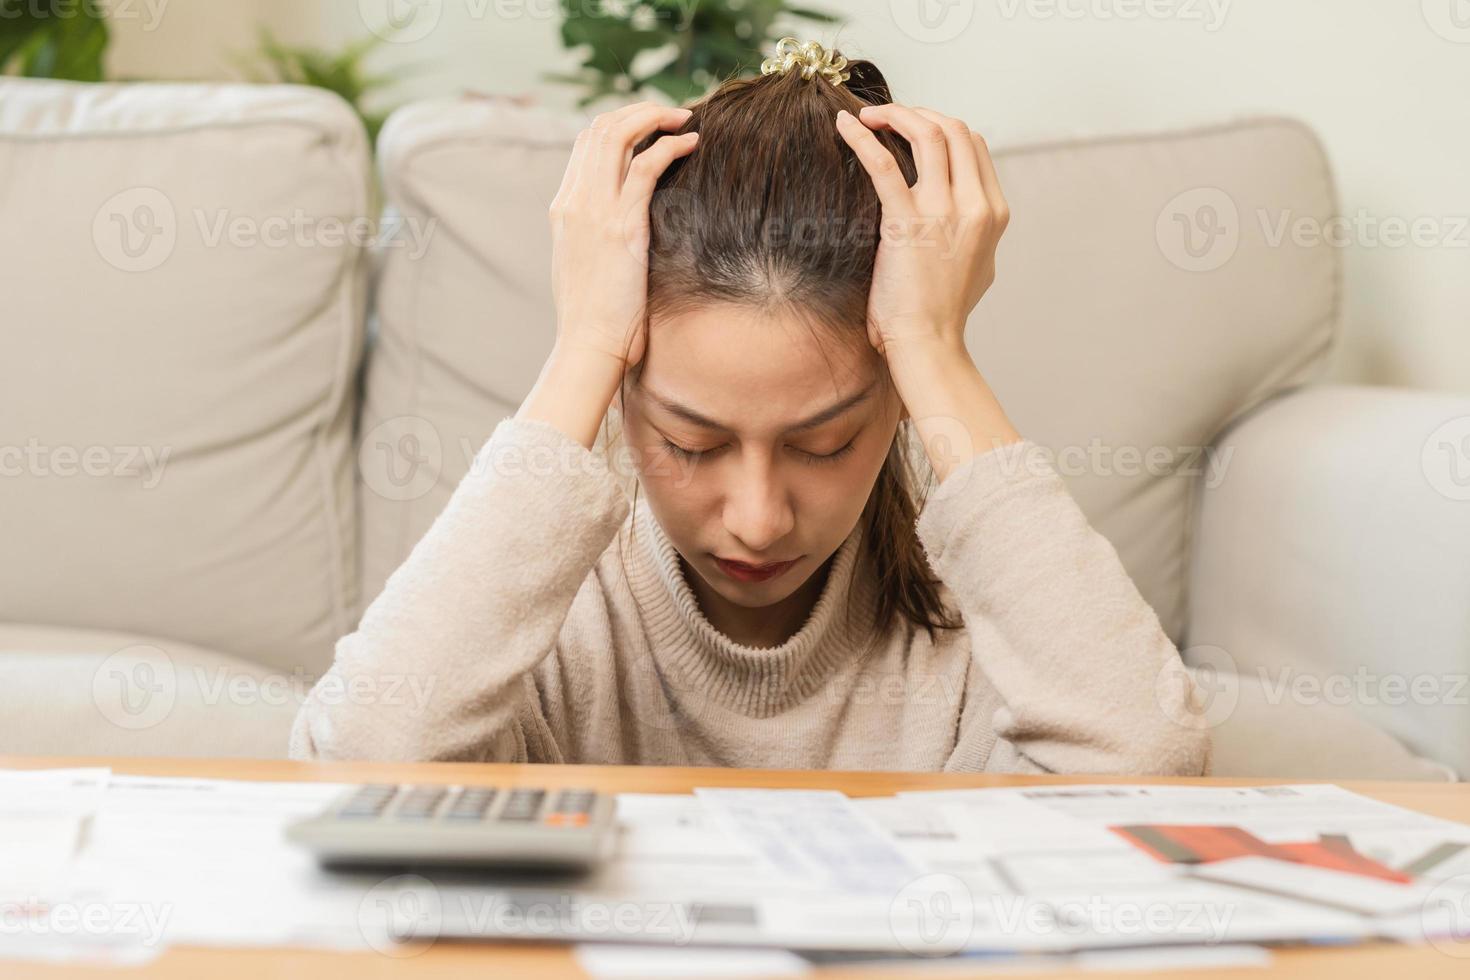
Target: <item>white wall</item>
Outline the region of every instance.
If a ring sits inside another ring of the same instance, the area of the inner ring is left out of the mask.
[[[810,33],[853,57],[871,58],[886,72],[898,99],[963,117],[997,144],[1063,135],[1158,128],[1256,112],[1285,113],[1304,119],[1321,133],[1335,166],[1345,215],[1363,217],[1346,246],[1346,321],[1332,372],[1343,379],[1470,391],[1470,229],[1460,225],[1470,219],[1470,0],[806,0],[811,5],[846,14],[846,27]],[[571,92],[539,81],[540,72],[574,63],[559,45],[556,0],[151,0],[167,5],[152,31],[141,18],[117,22],[113,68],[124,73],[171,77],[223,75],[231,70],[221,51],[249,47],[257,18],[294,40],[340,42],[383,24],[389,5],[422,7],[395,44],[385,45],[378,64],[416,66],[400,91],[405,98],[472,90],[506,94],[533,93],[550,105],[571,105]],[[1383,245],[1393,220],[1420,223],[1421,244]],[[921,7],[930,14],[927,27],[915,14]],[[130,0],[140,11],[150,0]]]

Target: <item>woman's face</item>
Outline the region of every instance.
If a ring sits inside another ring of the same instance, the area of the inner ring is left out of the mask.
[[[640,484],[655,518],[688,564],[719,596],[740,607],[763,608],[790,597],[837,549],[856,525],[893,441],[902,406],[887,379],[881,356],[859,335],[860,344],[837,343],[796,318],[774,318],[723,305],[664,319],[653,325],[639,376],[624,387],[624,436],[639,469]]]

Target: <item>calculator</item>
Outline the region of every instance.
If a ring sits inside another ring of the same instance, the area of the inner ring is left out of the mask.
[[[311,851],[323,866],[351,868],[432,866],[438,867],[565,871],[589,870],[609,854],[615,835],[615,797],[589,789],[571,788],[366,784],[352,787],[315,816],[288,825],[287,838]]]

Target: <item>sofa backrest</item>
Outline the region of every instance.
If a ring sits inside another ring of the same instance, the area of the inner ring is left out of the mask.
[[[369,208],[370,156],[361,124],[344,102],[319,90],[284,86],[92,85],[0,79],[0,298],[0,454],[4,560],[0,562],[0,621],[87,627],[169,637],[285,669],[323,670],[357,610],[356,512],[352,426],[365,299],[361,220]]]
[[[1278,234],[1283,223],[1325,222],[1337,208],[1323,149],[1310,131],[1294,121],[1261,117],[1184,131],[1059,142],[995,150],[997,169],[1013,213],[994,285],[968,323],[966,342],[1020,431],[1048,449],[1093,525],[1110,540],[1175,641],[1182,637],[1192,490],[1211,473],[1206,448],[1231,419],[1286,387],[1306,381],[1321,369],[1337,321],[1339,255],[1306,235]],[[399,110],[384,129],[378,150],[388,199],[406,229],[403,246],[387,249],[378,295],[379,341],[367,374],[363,439],[364,599],[370,599],[436,516],[491,430],[527,393],[554,338],[548,211],[583,119],[501,101],[466,99],[423,102]]]

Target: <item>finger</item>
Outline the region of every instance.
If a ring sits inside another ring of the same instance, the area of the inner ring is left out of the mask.
[[[1010,214],[1008,205],[1001,188],[998,176],[984,137],[977,133],[971,135],[981,176],[981,181],[994,218],[1003,230],[1008,223]]]
[[[565,206],[575,195],[575,190],[579,176],[583,171],[592,141],[593,133],[591,127],[580,130],[575,139],[567,167],[564,173],[561,185],[553,198],[552,207]]]
[[[885,214],[911,214],[913,209],[912,192],[897,161],[871,130],[847,110],[840,110],[835,121],[839,132],[862,164],[872,180]]]
[[[986,203],[976,151],[972,138],[974,134],[963,121],[924,107],[914,107],[914,111],[941,126],[945,131],[948,147],[951,184],[955,202],[960,205],[975,208]]]
[[[947,192],[950,185],[949,152],[946,135],[942,128],[910,107],[892,103],[882,105],[866,106],[860,110],[860,121],[872,128],[881,128],[896,131],[908,141],[914,153],[918,179],[915,191],[941,189]]]
[[[653,103],[646,101],[631,104],[597,115],[591,119],[585,129],[585,144],[582,148],[582,155],[578,158],[579,166],[575,173],[568,173],[571,179],[567,191],[567,200],[575,199],[579,192],[585,192],[589,182],[582,178],[594,168],[598,150],[598,145],[604,130],[632,112],[645,108]],[[579,139],[584,138],[579,133]]]
[[[646,101],[623,109],[613,114],[612,121],[613,125],[626,125],[630,119],[637,118],[639,113],[628,111],[642,107],[651,108],[655,114],[663,113],[672,119],[672,123],[662,121],[651,127],[645,127],[637,131],[629,138],[627,147],[623,155],[617,182],[617,187],[621,188],[627,177],[628,172],[637,144],[651,133],[658,129],[670,130],[677,129],[692,116],[692,110],[684,107],[669,107],[656,103]]]
[[[592,162],[592,190],[616,197],[620,192],[633,146],[643,138],[660,129],[670,130],[679,128],[691,116],[691,109],[643,103],[609,115],[602,124],[594,126],[596,155]]]
[[[635,156],[629,168],[628,178],[622,190],[624,214],[631,214],[637,209],[648,210],[658,179],[673,161],[693,151],[698,142],[698,131],[691,131],[683,134],[660,136],[647,148]]]

